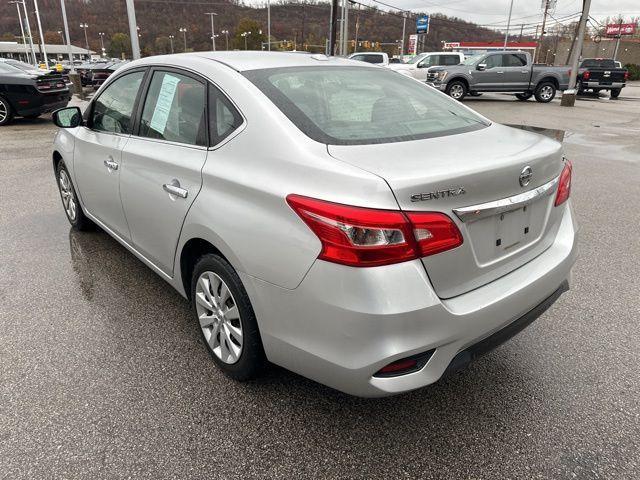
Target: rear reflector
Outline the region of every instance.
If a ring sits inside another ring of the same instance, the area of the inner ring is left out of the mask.
[[[569,198],[571,189],[572,171],[572,164],[569,160],[565,160],[565,165],[562,171],[559,179],[558,188],[554,205],[558,206],[565,202]]]
[[[321,242],[322,248],[318,258],[335,263],[358,267],[378,266],[398,263],[434,254],[459,246],[463,242],[462,237],[455,223],[446,215],[434,212],[404,213],[400,211],[381,210],[349,206],[292,194],[287,196],[287,202],[317,236]]]
[[[436,350],[429,350],[429,351],[397,360],[389,364],[382,368],[374,374],[374,377],[392,377],[409,374],[420,370],[424,367],[435,351]]]

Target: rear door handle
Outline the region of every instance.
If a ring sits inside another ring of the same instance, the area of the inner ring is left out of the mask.
[[[495,73],[499,74],[503,74],[505,72],[503,71],[498,71]]]
[[[163,189],[170,194],[177,196],[181,198],[187,198],[188,194],[188,190],[180,187],[180,183],[177,179],[173,179],[171,182],[163,185]]]
[[[110,156],[109,160],[105,160],[104,163],[105,166],[110,170],[114,170],[114,171],[118,169],[119,165],[117,162],[113,161],[111,157]]]

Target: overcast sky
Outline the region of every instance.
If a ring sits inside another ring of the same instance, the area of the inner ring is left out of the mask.
[[[386,3],[402,8],[419,11],[437,12],[482,24],[493,24],[506,22],[510,0],[381,0]],[[590,12],[592,16],[599,19],[608,16],[614,16],[620,13],[626,16],[640,16],[640,0],[592,0]],[[540,22],[542,15],[541,0],[514,0],[513,13],[513,24]],[[553,14],[555,18],[565,17],[570,14],[581,11],[582,0],[558,0]],[[362,0],[362,3],[370,3],[371,0]]]

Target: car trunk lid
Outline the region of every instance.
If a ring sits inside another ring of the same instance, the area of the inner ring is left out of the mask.
[[[334,157],[380,176],[387,182],[394,193],[401,209],[407,211],[432,211],[445,213],[453,219],[464,236],[464,244],[454,249],[421,259],[436,292],[442,299],[457,296],[494,280],[530,261],[552,244],[559,225],[560,215],[553,207],[557,179],[562,169],[561,144],[549,138],[494,123],[487,128],[467,133],[414,141],[372,145],[343,146],[329,145],[327,150]],[[531,174],[527,182],[520,183],[521,174],[530,170]],[[482,213],[474,214],[468,207],[481,207]]]

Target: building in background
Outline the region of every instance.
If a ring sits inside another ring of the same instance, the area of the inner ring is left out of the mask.
[[[27,52],[28,46],[25,49],[25,44],[14,42],[0,42],[0,57],[5,58],[10,58],[21,61],[28,62]],[[45,44],[48,59],[54,61],[68,60],[68,49],[66,45],[56,44]],[[74,60],[88,60],[94,52],[77,46],[71,45],[72,54]],[[39,61],[43,61],[43,56],[41,52],[40,45],[34,44],[35,51]]]

